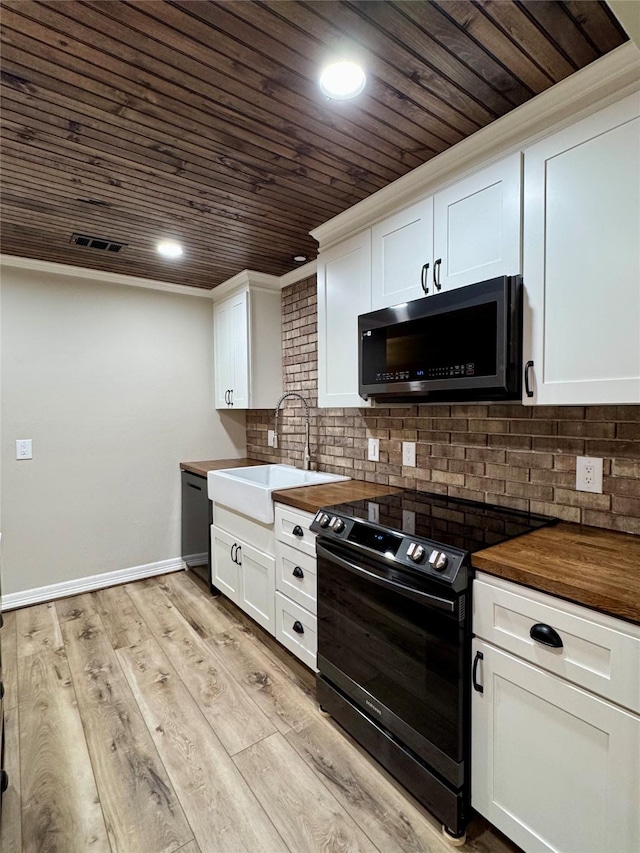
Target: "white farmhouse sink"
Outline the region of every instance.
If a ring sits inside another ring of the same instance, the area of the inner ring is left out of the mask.
[[[208,472],[208,495],[210,500],[238,511],[260,522],[271,524],[274,520],[272,493],[277,490],[349,480],[346,476],[303,470],[288,465],[274,464],[212,471]]]

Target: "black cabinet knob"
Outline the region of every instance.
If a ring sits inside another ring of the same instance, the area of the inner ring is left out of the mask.
[[[298,566],[297,566],[293,569],[292,573],[294,577],[301,579],[304,577],[304,573],[302,569]]]
[[[549,625],[542,623],[536,623],[530,630],[530,635],[533,640],[547,646],[554,648],[563,648],[563,642],[559,634]]]
[[[299,525],[295,525],[292,532],[294,536],[299,537],[303,537],[304,533],[303,528]]]
[[[304,632],[304,628],[301,622],[297,620],[296,620],[292,626],[294,631],[299,634],[303,634]]]

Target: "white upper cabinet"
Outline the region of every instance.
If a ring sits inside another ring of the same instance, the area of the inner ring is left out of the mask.
[[[372,311],[502,275],[515,275],[521,272],[521,156],[518,152],[457,182],[444,190],[388,217],[372,227]]]
[[[535,404],[619,404],[640,402],[640,96],[635,94],[539,142],[525,151],[524,278],[526,291],[524,337],[524,360],[533,362],[529,372],[530,397],[525,394],[524,402]]]
[[[270,408],[275,405],[282,391],[281,320],[281,305],[280,290],[246,287],[214,305],[215,405],[218,409]]]
[[[216,408],[248,408],[248,356],[249,342],[248,319],[248,293],[244,291],[214,306],[215,387]]]
[[[318,406],[323,407],[364,407],[369,404],[358,395],[358,315],[371,310],[371,231],[368,230],[322,252],[318,260],[317,278],[318,284]]]
[[[401,302],[410,301],[425,295],[432,290],[431,280],[433,261],[433,199],[430,197],[387,218],[372,227],[371,310],[391,306]]]
[[[432,280],[445,291],[503,275],[518,275],[521,271],[521,154],[519,152],[473,174],[434,195],[434,255]]]

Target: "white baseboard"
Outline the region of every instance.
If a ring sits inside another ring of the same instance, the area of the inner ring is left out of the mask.
[[[20,592],[7,594],[2,597],[2,610],[4,611],[49,601],[120,584],[144,578],[185,569],[185,564],[181,557],[171,559],[95,575],[40,587]]]

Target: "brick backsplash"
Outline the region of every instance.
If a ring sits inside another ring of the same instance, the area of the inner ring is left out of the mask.
[[[302,392],[311,407],[311,454],[319,469],[389,486],[417,489],[552,515],[571,521],[640,535],[640,406],[592,406],[526,407],[519,404],[430,405],[367,409],[317,409],[317,313],[316,276],[282,290],[284,390]],[[304,441],[304,414],[301,402],[293,397],[285,401],[280,420],[280,445],[277,451],[267,445],[267,430],[273,428],[273,410],[254,410],[247,413],[247,455],[264,461],[302,464]],[[604,458],[604,495],[575,491],[575,455],[597,456]],[[402,440],[416,442],[416,468],[402,467]],[[367,461],[367,438],[380,438],[380,462]]]

